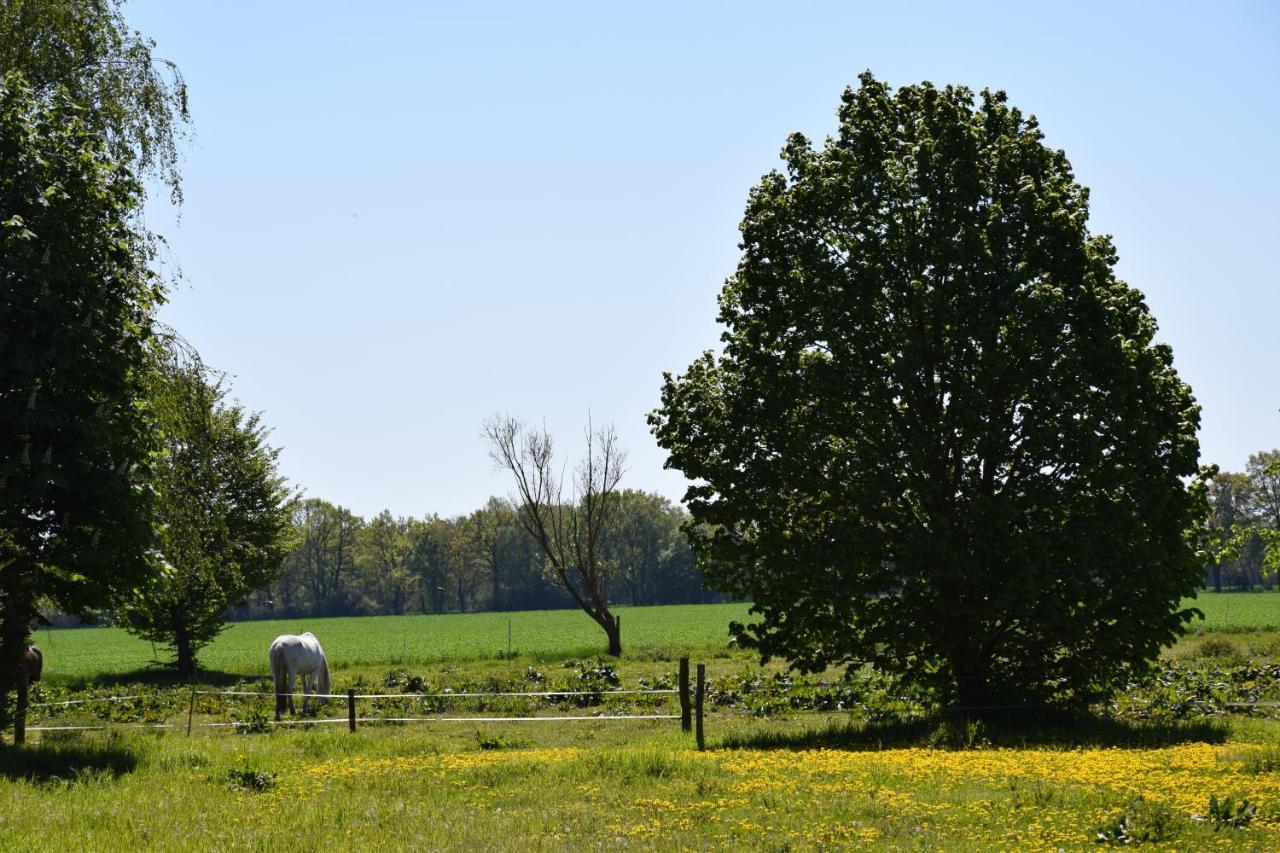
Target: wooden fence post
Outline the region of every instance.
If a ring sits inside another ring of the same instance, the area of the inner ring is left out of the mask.
[[[192,721],[194,710],[194,706],[196,695],[196,689],[193,682],[191,690],[188,719],[186,733],[188,737],[191,735],[192,727]]]
[[[695,732],[697,747],[700,751],[705,749],[704,734],[704,710],[705,688],[705,665],[700,662],[697,667],[696,697],[695,701],[696,721],[696,728]]]
[[[23,745],[25,738],[25,721],[28,705],[28,681],[25,665],[20,665],[18,674],[17,687],[17,702],[14,726],[14,745],[19,746]]]
[[[356,731],[355,688],[349,688],[348,693],[348,715],[349,731],[353,733]]]
[[[688,732],[692,730],[689,670],[689,661],[688,657],[682,657],[679,662],[679,700],[681,712],[681,731]]]

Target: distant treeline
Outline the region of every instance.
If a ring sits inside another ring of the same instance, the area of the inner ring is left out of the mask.
[[[515,508],[504,499],[492,498],[484,507],[458,517],[405,518],[385,511],[367,520],[344,508],[316,498],[299,503],[294,515],[295,543],[275,583],[252,594],[244,604],[231,610],[232,619],[289,618],[304,616],[383,615],[461,611],[547,609],[577,606],[565,592],[544,577],[542,552],[522,527]],[[605,551],[611,564],[609,596],[613,603],[633,605],[696,603],[728,600],[707,590],[681,527],[688,517],[684,509],[659,495],[631,490],[617,492],[618,511],[606,534]]]
[[[1231,589],[1249,590],[1260,586],[1271,590],[1280,569],[1280,548],[1275,547],[1280,536],[1280,449],[1251,454],[1243,473],[1220,471],[1210,484],[1209,497],[1212,509],[1210,521],[1211,551],[1218,557],[1206,566],[1205,586],[1215,591]]]

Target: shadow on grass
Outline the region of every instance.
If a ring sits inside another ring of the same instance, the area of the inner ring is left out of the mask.
[[[1135,722],[1084,714],[1048,713],[1042,711],[1035,714],[1008,714],[978,718],[944,715],[876,723],[832,722],[824,726],[797,731],[752,732],[726,735],[715,745],[720,748],[764,750],[829,748],[855,751],[911,747],[929,747],[941,749],[966,749],[980,747],[1033,747],[1066,748],[1087,747],[1152,748],[1191,742],[1224,743],[1230,734],[1227,725],[1211,721],[1188,721],[1164,723]]]
[[[90,686],[103,687],[115,687],[125,685],[146,685],[154,687],[189,687],[190,681],[172,669],[155,667],[148,667],[127,672],[104,674],[90,678],[50,676],[49,681],[72,690],[81,690]],[[227,687],[246,681],[254,680],[254,676],[231,672],[204,670],[198,672],[195,680],[197,685],[206,686]]]
[[[25,780],[40,783],[67,782],[104,776],[117,778],[134,770],[138,762],[137,757],[131,749],[119,743],[109,742],[96,744],[76,743],[44,743],[19,747],[0,743],[0,777],[12,780]]]

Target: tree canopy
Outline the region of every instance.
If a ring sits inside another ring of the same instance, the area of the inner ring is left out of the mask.
[[[1088,191],[1076,182],[1064,152],[1046,147],[1037,121],[1008,104],[1004,93],[924,84],[894,90],[868,73],[841,98],[838,133],[819,148],[797,133],[784,147],[785,172],[770,172],[751,192],[742,226],[741,261],[719,296],[723,354],[705,353],[677,378],[667,374],[651,425],[672,466],[694,481],[686,502],[704,533],[695,540],[710,582],[753,600],[758,622],[734,627],[740,641],[809,671],[837,663],[867,662],[938,689],[940,696],[968,705],[1018,701],[1078,702],[1104,692],[1147,665],[1192,615],[1178,604],[1198,587],[1202,566],[1187,533],[1201,524],[1206,508],[1198,466],[1199,410],[1139,292],[1116,278],[1113,241],[1088,232]]]
[[[175,200],[180,200],[179,147],[188,132],[189,115],[186,84],[175,63],[155,55],[155,42],[129,27],[121,11],[121,0],[7,0],[0,8],[0,70],[21,73],[40,97],[59,90],[82,107],[81,119],[104,139],[107,152],[114,160],[130,165],[139,176],[159,178],[168,186]]]
[[[151,372],[148,398],[156,413],[163,447],[153,466],[154,508],[160,531],[156,543],[163,569],[123,599],[116,616],[130,632],[173,649],[177,668],[184,675],[193,674],[198,651],[226,627],[228,608],[242,603],[250,593],[271,583],[277,577],[292,541],[291,494],[277,470],[278,450],[270,446],[260,417],[227,400],[225,385],[207,372],[199,359],[171,339]]]
[[[0,685],[13,671],[42,595],[73,613],[104,604],[117,592],[137,584],[152,568],[147,552],[152,539],[150,467],[156,443],[152,416],[141,400],[152,338],[151,316],[163,293],[146,266],[152,244],[131,224],[142,201],[142,188],[127,168],[111,159],[102,138],[85,120],[83,108],[62,90],[39,97],[20,75],[10,73],[0,83],[0,340],[0,508]]]

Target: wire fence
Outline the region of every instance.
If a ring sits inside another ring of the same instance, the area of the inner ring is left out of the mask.
[[[354,694],[356,700],[398,699],[424,699],[522,697],[540,698],[585,696],[590,697],[605,697],[627,695],[676,695],[680,691],[675,688],[656,689],[624,689],[601,691],[545,691],[527,692],[505,691],[450,691],[423,693],[394,693]],[[153,699],[153,695],[137,695],[128,696],[112,696],[48,702],[29,702],[27,708],[66,706],[103,702],[143,701]],[[274,697],[276,693],[269,691],[204,690],[194,690],[194,694],[200,696],[251,697]],[[349,695],[345,693],[308,694],[294,693],[289,695],[318,699],[348,699]],[[187,696],[189,692],[185,691],[180,695]]]
[[[590,722],[636,720],[681,720],[682,730],[691,731],[693,714],[696,710],[698,744],[702,746],[703,717],[705,686],[705,666],[698,664],[697,696],[691,696],[688,658],[680,660],[679,688],[624,688],[601,690],[485,691],[473,690],[383,693],[300,693],[278,694],[273,691],[189,689],[170,696],[189,698],[186,727],[188,734],[194,728],[230,728],[242,730],[263,727],[347,724],[353,733],[359,724],[460,723]],[[674,695],[680,699],[680,713],[588,714],[557,715],[447,716],[441,714],[426,716],[356,716],[356,702],[374,700],[460,700],[494,698],[565,699],[585,698],[594,705],[615,697],[655,696]],[[334,718],[262,719],[194,722],[195,701],[198,696],[238,698],[300,696],[305,700],[347,700],[348,716]],[[20,743],[26,732],[92,731],[114,729],[174,729],[182,726],[172,723],[129,723],[26,725],[26,710],[41,708],[65,708],[102,703],[142,702],[156,700],[155,693],[38,702],[22,702],[15,726],[15,741]]]

